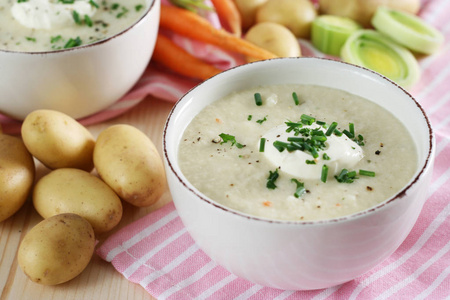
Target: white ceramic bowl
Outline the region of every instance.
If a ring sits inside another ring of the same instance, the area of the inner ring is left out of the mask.
[[[200,248],[215,261],[236,275],[262,285],[289,290],[304,290],[325,288],[349,281],[368,271],[393,253],[407,236],[415,223],[425,201],[433,167],[435,143],[431,126],[423,110],[411,95],[391,81],[372,71],[341,62],[316,58],[290,58],[251,63],[226,71],[202,83],[190,91],[176,103],[167,120],[163,137],[164,156],[170,190],[177,210],[184,224]],[[284,83],[296,83],[320,85],[344,90],[375,102],[390,111],[403,122],[411,133],[418,151],[419,165],[414,177],[406,187],[395,196],[372,208],[356,214],[337,219],[309,222],[298,222],[274,221],[251,216],[232,210],[217,203],[202,194],[188,181],[180,170],[177,158],[180,140],[184,130],[195,115],[206,106],[232,92],[253,86]]]
[[[0,112],[4,114],[20,120],[25,118],[27,114],[36,109],[51,109],[63,112],[75,118],[81,118],[99,112],[112,104],[123,96],[137,81],[145,69],[152,55],[159,26],[160,6],[160,0],[147,0],[148,8],[142,18],[125,30],[104,40],[75,48],[45,52],[17,52],[0,50]]]

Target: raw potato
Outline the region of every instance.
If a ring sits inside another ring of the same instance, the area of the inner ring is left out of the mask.
[[[86,219],[92,226],[96,234],[107,232],[116,226],[120,221],[122,217],[122,205],[121,201],[114,191],[105,183],[97,177],[85,171],[71,168],[61,168],[53,171],[40,179],[36,184],[33,191],[33,204],[38,213],[44,218],[48,218],[55,215],[63,213],[74,213],[79,215]]]
[[[237,7],[240,13],[241,17],[242,24],[243,30],[246,30],[255,24],[256,12],[259,7],[264,4],[268,0],[235,0],[236,7]]]
[[[245,37],[245,39],[256,45],[273,53],[280,57],[296,57],[301,56],[301,51],[299,43],[291,31],[282,25],[276,23],[266,22],[255,24],[250,28]],[[249,57],[248,61],[253,61],[255,60]]]
[[[258,8],[256,15],[256,23],[267,22],[273,22],[286,26],[297,38],[309,38],[311,29],[312,22],[317,17],[317,12],[314,6],[310,0],[268,0],[265,4]]]
[[[94,151],[94,164],[101,178],[124,200],[138,207],[143,207],[151,205],[159,199],[165,190],[166,184],[165,174],[163,164],[160,156],[156,148],[150,139],[142,132],[136,128],[129,125],[122,124],[118,125],[114,125],[101,132],[97,139]]]
[[[63,113],[51,110],[36,110],[28,115],[24,120],[21,131],[24,142],[30,153],[50,169],[67,168],[76,168],[88,171],[93,170],[93,164],[92,155],[95,144],[95,140],[91,133],[83,126],[71,117]]]
[[[24,204],[31,190],[34,181],[35,173],[35,167],[33,159],[20,138],[0,133],[0,222],[8,218],[17,212]]]
[[[18,261],[19,265],[23,271],[32,281],[46,285],[54,285],[69,281],[81,273],[89,263],[94,251],[95,243],[94,231],[91,225],[83,218],[75,214],[60,214],[44,220],[39,223],[26,234],[19,247],[18,254]]]
[[[371,19],[378,7],[383,6],[404,11],[415,14],[420,10],[420,0],[342,0],[338,1],[334,0],[319,0],[319,7],[320,13],[348,17],[356,21],[365,27],[369,27],[371,24]]]

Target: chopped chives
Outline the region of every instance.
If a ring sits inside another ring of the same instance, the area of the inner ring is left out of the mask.
[[[85,15],[84,18],[85,23],[88,27],[92,27],[93,26],[93,22],[89,16],[87,15]]]
[[[299,100],[297,95],[296,92],[293,92],[292,95],[295,105],[299,105]]]
[[[90,3],[93,7],[98,8],[99,8],[99,6],[95,1],[91,0],[89,0],[89,5]]]
[[[372,171],[362,170],[360,168],[359,173],[360,175],[364,176],[375,177],[375,172]]]
[[[81,41],[80,37],[76,37],[75,39],[71,38],[70,38],[64,46],[65,49],[70,48],[76,47],[81,45],[82,43],[82,39]]]
[[[356,171],[352,171],[350,172],[346,169],[342,169],[342,170],[338,176],[335,176],[336,180],[341,183],[351,183],[355,180],[353,179],[357,179],[356,175],[357,175]]]
[[[338,124],[336,123],[338,122],[332,122],[330,126],[328,128],[325,134],[326,136],[330,136],[335,130]]]
[[[322,155],[323,160],[330,160],[330,157],[325,153],[323,153],[323,157]]]
[[[321,176],[321,181],[325,183],[326,183],[328,175],[328,169],[329,169],[327,165],[324,164],[322,167]]]
[[[58,36],[51,37],[50,40],[51,43],[55,43],[63,38],[62,37],[61,35],[56,35]]]
[[[322,121],[316,121],[316,125],[317,124],[321,126],[327,125],[326,124],[326,122]]]
[[[79,25],[81,24],[81,20],[79,14],[76,10],[73,10],[72,14],[74,22]]]
[[[280,152],[284,151],[286,148],[288,144],[288,143],[283,142],[279,141],[275,141],[274,143],[273,141],[273,146]]]
[[[269,177],[267,179],[266,187],[269,189],[274,189],[278,186],[275,185],[275,182],[279,176],[278,172],[278,168],[277,170],[276,168],[274,172],[270,171],[269,172]]]
[[[260,141],[259,152],[264,152],[265,148],[266,139],[265,138],[261,138]]]
[[[229,142],[227,141],[231,142],[231,146],[235,146],[234,145],[239,149],[244,147],[246,145],[243,145],[237,142],[235,136],[223,133],[222,133],[218,136],[222,138],[222,142],[219,144],[223,144]]]
[[[297,179],[293,178],[292,177],[291,182],[294,182],[296,185],[296,192],[294,194],[295,197],[298,198],[306,192],[306,190],[303,182],[299,182]]]
[[[342,136],[342,132],[337,129],[335,129],[333,133],[337,136],[339,137]]]
[[[294,142],[305,142],[305,138],[301,137],[289,137],[288,136],[287,141]]]
[[[255,121],[259,124],[261,124],[266,121],[267,121],[267,116],[263,117],[265,118]]]
[[[255,93],[254,96],[255,102],[257,106],[261,106],[262,104],[262,98],[260,93]]]
[[[354,138],[354,134],[353,134],[349,131],[345,129],[343,130],[343,134],[345,134],[348,138],[352,139]]]
[[[307,125],[311,125],[315,122],[315,118],[312,117],[305,114],[302,114],[301,117],[301,121],[302,123]]]
[[[252,120],[253,115],[252,117],[252,115],[248,115],[247,119],[248,121]]]
[[[314,165],[317,163],[313,160],[306,160],[306,162],[305,160],[306,164],[310,165]]]
[[[324,142],[327,140],[326,136],[316,135],[314,135],[310,138],[313,140]]]
[[[352,135],[355,136],[354,123],[349,123],[349,130]]]

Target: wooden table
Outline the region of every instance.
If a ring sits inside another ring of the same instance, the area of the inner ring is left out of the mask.
[[[17,264],[17,252],[20,242],[26,233],[43,218],[36,212],[30,200],[15,215],[0,223],[0,300],[10,299],[15,300],[30,299],[34,300],[49,299],[93,299],[97,300],[106,299],[154,299],[142,287],[127,280],[109,263],[101,259],[95,254],[86,269],[77,277],[69,282],[54,286],[46,286],[35,283],[28,279]],[[103,129],[114,124],[123,123],[133,125],[148,135],[162,154],[162,134],[165,121],[173,104],[149,97],[148,97],[139,104],[123,115],[108,121],[87,127],[96,138]],[[98,237],[99,245],[110,235],[125,226],[171,201],[170,194],[167,190],[160,200],[151,207],[143,208],[137,208],[125,203],[123,217],[118,226],[111,231]],[[37,180],[50,171],[37,162]]]

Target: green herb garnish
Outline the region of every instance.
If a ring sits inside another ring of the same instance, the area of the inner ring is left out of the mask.
[[[295,105],[299,105],[299,100],[297,95],[296,92],[293,92],[292,95]]]
[[[323,160],[330,160],[330,157],[325,153],[324,152],[322,156]]]
[[[95,1],[91,0],[89,0],[89,4],[92,4],[90,5],[98,9],[99,7],[99,6]]]
[[[255,103],[257,106],[261,106],[262,104],[262,98],[260,93],[255,93],[254,96]]]
[[[260,141],[259,152],[264,152],[265,148],[266,139],[265,138],[261,138]]]
[[[36,38],[30,37],[25,37],[27,41],[36,42]]]
[[[328,128],[325,134],[326,136],[330,136],[335,130],[338,124],[336,123],[338,122],[332,122],[330,126]]]
[[[267,121],[267,116],[263,117],[265,118],[255,121],[259,124],[261,124],[266,121]]]
[[[301,117],[301,122],[306,125],[311,125],[316,121],[315,118],[312,117],[305,114],[302,114]]]
[[[339,174],[340,175],[335,176],[336,180],[341,183],[351,183],[355,180],[353,179],[357,179],[356,175],[357,175],[356,171],[351,171],[350,173],[347,169],[343,169]]]
[[[125,7],[122,6],[122,11],[116,15],[116,18],[120,18],[122,17],[127,13],[128,13],[129,10]]]
[[[375,172],[371,171],[363,170],[360,169],[359,171],[359,175],[373,177],[375,177]]]
[[[314,165],[316,164],[315,160],[306,160],[305,162],[307,163],[305,164]]]
[[[64,46],[65,49],[76,47],[81,45],[82,43],[82,39],[81,41],[80,37],[76,37],[75,39],[71,38],[70,38]]]
[[[322,167],[321,176],[321,181],[325,183],[326,183],[328,175],[328,170],[329,170],[328,166],[324,164]]]
[[[222,138],[222,142],[219,144],[225,144],[223,143],[231,142],[232,147],[233,146],[235,145],[239,149],[244,147],[245,146],[237,142],[235,136],[223,133],[222,132],[219,136]]]
[[[278,186],[275,185],[275,181],[277,180],[279,176],[278,172],[278,168],[277,170],[276,168],[274,172],[270,171],[269,172],[269,177],[267,179],[266,187],[269,189],[274,189]]]
[[[136,5],[135,7],[135,11],[138,12],[144,8],[144,6],[142,5]]]
[[[84,16],[84,20],[85,24],[89,27],[92,27],[93,25],[93,23],[91,19],[88,15],[86,15]]]
[[[294,194],[295,197],[298,198],[306,192],[306,190],[303,182],[299,182],[297,179],[293,178],[292,177],[291,182],[292,182],[296,184],[296,190]]]
[[[82,24],[79,13],[75,10],[73,10],[72,14],[74,22],[79,25],[81,25]]]
[[[52,44],[57,42],[61,40],[62,38],[62,36],[60,35],[56,36],[52,37],[51,36],[50,41]]]
[[[251,121],[253,116],[252,115],[248,115],[247,120],[250,121]]]

